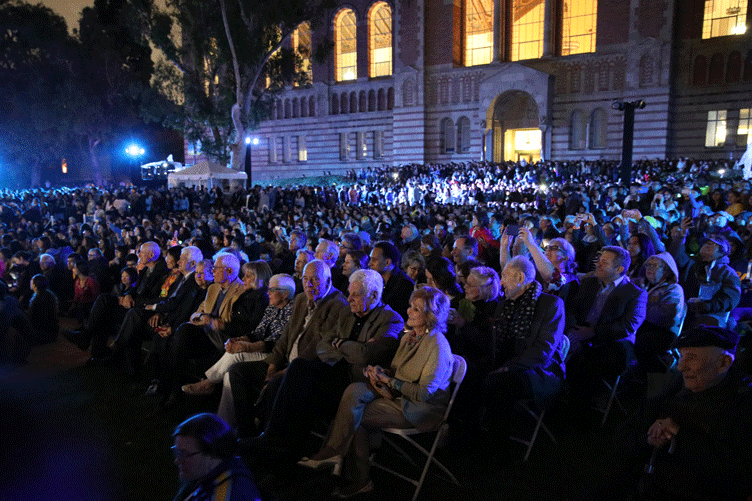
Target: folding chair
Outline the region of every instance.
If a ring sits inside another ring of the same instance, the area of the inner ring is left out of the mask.
[[[523,462],[527,461],[539,432],[542,428],[552,441],[556,444],[556,439],[550,430],[543,422],[547,407],[542,408],[539,412],[536,412],[536,405],[533,399],[527,399],[516,403],[526,413],[532,417],[536,424],[531,436],[528,440],[514,436],[510,436],[510,440],[523,444],[527,447]],[[563,335],[558,348],[561,355],[561,360],[565,360],[568,354],[571,344],[569,338],[565,335]]]
[[[376,467],[411,483],[416,487],[412,500],[417,499],[429,468],[432,462],[442,470],[455,485],[460,485],[455,476],[442,464],[434,456],[437,447],[448,430],[448,418],[459,388],[466,374],[467,364],[463,357],[453,354],[454,360],[452,374],[452,380],[454,387],[442,421],[432,430],[423,432],[415,428],[400,429],[396,428],[387,428],[379,430],[382,434],[384,440],[397,450],[402,456],[415,465],[415,463],[405,451],[391,440],[387,435],[400,436],[412,445],[426,457],[426,461],[418,480],[406,476],[373,461],[372,465]],[[436,432],[430,451],[426,449],[414,440],[411,436],[423,433],[432,433]]]

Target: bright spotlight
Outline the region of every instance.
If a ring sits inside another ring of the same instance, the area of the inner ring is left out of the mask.
[[[136,157],[145,154],[145,150],[139,146],[134,144],[130,144],[125,150],[126,154],[131,155],[129,156]]]
[[[247,145],[251,143],[251,139],[250,137],[246,137],[245,140],[245,144]]]
[[[725,169],[720,169],[718,172],[722,177],[725,173],[726,172]]]
[[[256,137],[255,136],[252,140],[252,143],[254,146],[259,144],[259,139]]]

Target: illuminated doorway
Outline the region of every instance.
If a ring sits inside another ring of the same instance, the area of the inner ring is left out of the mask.
[[[541,159],[542,137],[539,122],[539,111],[537,103],[528,92],[513,90],[499,95],[488,109],[488,122],[485,147],[485,159],[496,162],[509,161],[518,161],[524,158],[529,162],[535,162]]]

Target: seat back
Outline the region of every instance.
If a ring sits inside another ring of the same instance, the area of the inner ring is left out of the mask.
[[[571,347],[571,342],[569,338],[563,333],[559,344],[558,349],[560,353],[562,361],[566,361],[569,351]]]
[[[450,400],[447,406],[444,417],[443,422],[446,422],[448,418],[456,396],[460,386],[466,374],[467,368],[467,364],[464,358],[459,355],[453,354],[452,383],[454,387],[451,394]]]

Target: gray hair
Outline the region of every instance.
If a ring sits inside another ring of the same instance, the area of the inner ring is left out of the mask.
[[[373,270],[367,269],[360,269],[353,272],[349,278],[349,283],[353,283],[358,282],[362,284],[365,294],[368,295],[376,291],[376,301],[380,302],[381,300],[384,284],[381,274]]]
[[[231,253],[227,252],[220,252],[215,255],[215,263],[221,259],[224,267],[230,268],[232,272],[230,276],[230,280],[231,282],[237,279],[240,271],[240,262],[237,256]]]
[[[530,283],[535,280],[535,268],[531,261],[525,256],[516,256],[509,260],[505,268],[510,267],[520,272],[524,275],[525,279],[525,283]]]
[[[194,246],[188,246],[183,248],[181,252],[181,257],[185,257],[188,261],[188,265],[186,267],[187,270],[191,271],[195,270],[196,265],[203,260],[203,255],[201,251],[198,247]],[[193,263],[193,265],[190,264]]]
[[[40,267],[44,267],[42,265],[48,264],[50,268],[54,267],[56,263],[54,258],[51,254],[44,253],[39,256]]]
[[[296,288],[295,282],[293,278],[289,274],[282,273],[273,275],[269,281],[270,285],[274,281],[276,281],[279,288],[284,289],[288,292],[287,298],[291,299],[295,296]]]
[[[470,276],[474,276],[480,282],[479,289],[481,298],[487,301],[493,300],[498,298],[501,292],[501,288],[500,279],[498,273],[490,267],[479,266],[471,269],[469,275]]]

